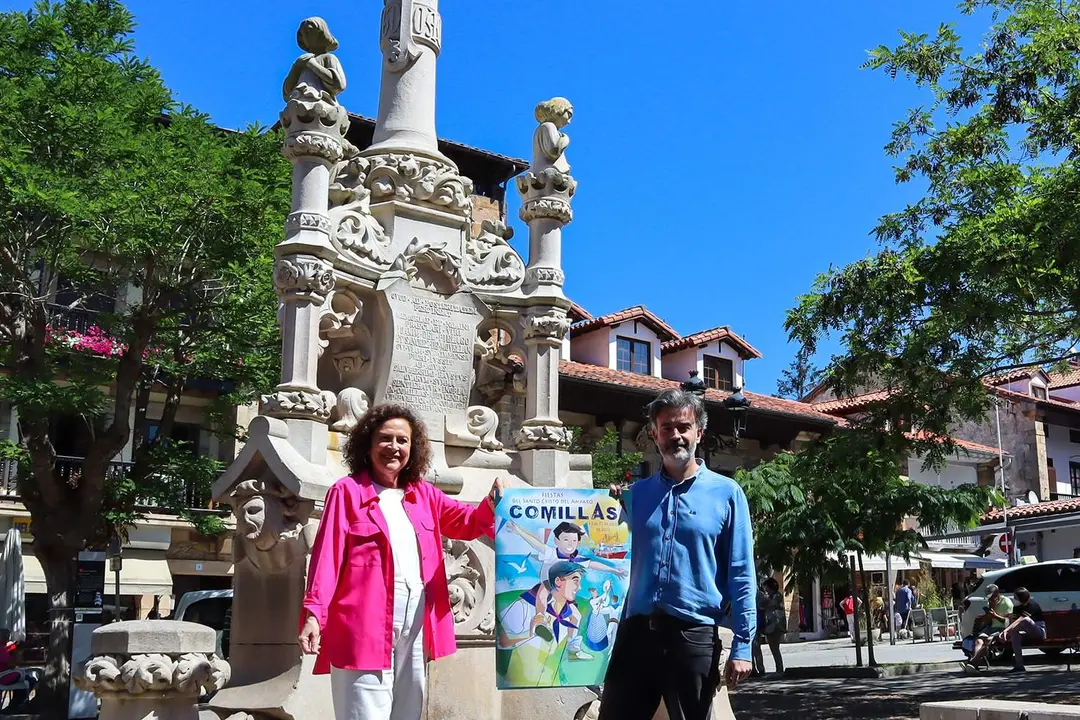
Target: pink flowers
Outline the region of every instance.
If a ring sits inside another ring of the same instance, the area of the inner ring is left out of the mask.
[[[46,343],[55,344],[77,351],[104,357],[113,358],[121,356],[127,349],[125,345],[115,340],[96,325],[92,325],[83,333],[65,328],[55,328],[47,326]]]

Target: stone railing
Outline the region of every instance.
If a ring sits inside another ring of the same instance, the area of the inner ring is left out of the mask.
[[[142,720],[149,717],[164,720],[198,720],[198,697],[221,690],[229,679],[230,667],[225,661],[215,656],[216,634],[212,628],[194,623],[162,620],[143,620],[114,623],[94,630],[91,640],[91,658],[76,669],[72,679],[79,688],[92,693],[101,701],[100,720]]]

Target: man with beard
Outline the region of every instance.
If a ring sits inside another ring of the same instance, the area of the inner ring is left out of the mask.
[[[613,488],[612,494],[620,499],[632,530],[631,571],[624,619],[616,637],[604,685],[599,720],[649,720],[663,699],[670,720],[708,720],[715,694],[722,681],[732,687],[751,673],[752,644],[756,635],[756,583],[751,526],[747,500],[741,488],[731,479],[711,471],[694,455],[708,420],[702,400],[687,391],[671,389],[660,394],[647,406],[648,430],[664,461],[657,473],[626,488]],[[719,627],[729,607],[734,640],[721,678]]]

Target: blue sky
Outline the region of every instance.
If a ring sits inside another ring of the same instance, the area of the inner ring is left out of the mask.
[[[894,184],[890,161],[882,151],[892,124],[910,106],[929,100],[905,81],[860,68],[869,48],[898,41],[898,29],[932,33],[940,22],[958,18],[953,2],[921,3],[758,3],[708,2],[677,4],[620,0],[443,0],[443,53],[439,61],[438,130],[443,137],[520,157],[529,156],[535,102],[558,94],[576,105],[568,156],[579,185],[573,223],[564,230],[563,254],[567,294],[596,315],[642,303],[684,334],[728,323],[765,355],[747,367],[748,388],[770,394],[793,353],[783,329],[785,313],[821,271],[863,257],[876,246],[869,233],[880,214],[901,208],[914,191]],[[220,124],[233,127],[274,122],[281,105],[280,84],[297,53],[294,33],[300,18],[315,14],[325,16],[338,39],[349,87],[339,99],[353,112],[376,115],[379,73],[378,32],[381,1],[333,2],[218,0],[132,0],[128,5],[137,16],[136,49],[158,67],[178,99],[209,113]],[[516,196],[510,209],[519,250],[527,250],[527,231],[516,217]]]

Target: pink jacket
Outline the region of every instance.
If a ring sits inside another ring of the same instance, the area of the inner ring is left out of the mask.
[[[391,669],[394,600],[393,593],[394,570],[387,526],[368,472],[342,478],[329,489],[310,560],[301,626],[309,613],[316,618],[321,629],[321,648],[313,671],[317,674],[328,673],[331,665],[343,669],[371,671]],[[474,506],[453,500],[426,480],[407,485],[403,505],[417,533],[425,592],[424,638],[426,658],[433,660],[456,652],[454,622],[450,607],[441,536],[465,540],[494,535],[494,512],[488,500]]]

